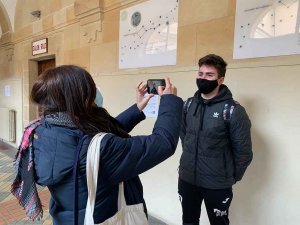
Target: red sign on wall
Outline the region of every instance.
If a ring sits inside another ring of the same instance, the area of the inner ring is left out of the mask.
[[[33,57],[35,55],[46,53],[48,52],[48,40],[49,39],[45,38],[37,41],[32,42],[32,53]]]

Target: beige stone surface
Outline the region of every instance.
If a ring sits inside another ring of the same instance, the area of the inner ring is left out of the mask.
[[[120,0],[105,0],[101,1],[104,3],[102,3],[105,10],[106,9],[109,7],[113,6],[118,7],[120,4]]]
[[[22,78],[23,69],[22,62],[21,60],[14,60],[14,71],[13,71],[16,76]]]
[[[37,20],[39,21],[36,21],[32,23],[33,29],[33,34],[41,33],[43,30],[43,25],[42,20]]]
[[[29,104],[29,96],[30,92],[29,87],[30,89],[29,84],[27,84],[23,83],[23,102],[24,106],[28,106]],[[28,113],[29,108],[28,110],[23,109],[25,110],[23,111]]]
[[[65,51],[64,56],[64,64],[71,64],[80,66],[85,68],[88,70],[90,66],[91,59],[90,54],[90,48],[88,47],[81,47],[83,48],[78,48],[73,50]]]
[[[37,37],[32,40],[28,40],[21,43],[21,52],[22,50],[21,54],[22,54],[21,56],[23,57],[21,57],[23,61],[23,62],[27,63],[26,62],[33,57],[32,54],[32,42],[41,38]],[[27,70],[28,66],[26,64],[24,68],[23,69],[23,70]]]
[[[66,11],[66,15],[67,19],[68,22],[74,20],[76,18],[75,15],[74,5],[70,5],[72,6],[67,7]]]
[[[69,39],[70,37],[68,36],[66,37],[63,32],[57,32],[50,40],[49,45],[49,55],[55,56],[56,60],[56,65],[60,65],[63,64],[64,50],[65,52],[64,47],[65,43],[71,39]],[[75,39],[78,37],[74,36]],[[72,35],[71,37],[73,37]],[[51,42],[51,46],[50,44]]]
[[[14,32],[13,35],[13,41],[17,41],[25,39],[29,36],[31,36],[33,33],[33,25],[31,24],[27,26],[19,29]]]
[[[76,0],[75,3],[75,14],[78,15],[82,14],[87,13],[92,10],[96,9],[100,7],[100,1],[98,0]]]
[[[46,5],[47,4],[49,4],[48,7],[49,5],[50,13],[51,13],[59,11],[63,8],[64,8],[62,2],[62,0],[50,0],[52,1],[47,1]]]
[[[224,17],[224,18],[201,23],[198,24],[197,29],[197,44],[196,46],[197,50],[196,54],[196,58],[200,58],[200,57],[210,53],[218,54],[224,57],[228,62],[232,61],[233,41],[234,27],[233,23],[234,21],[234,17]]]
[[[39,5],[38,2],[36,2],[38,5],[34,5],[33,0],[26,0],[24,1],[17,1],[15,12],[15,21],[15,31],[17,31],[22,28],[31,23],[37,20],[38,19],[34,17],[29,13],[31,12],[38,9],[39,7]]]
[[[103,17],[103,42],[111,42],[118,41],[119,39],[119,11],[121,10],[117,9],[116,10],[112,10],[108,12],[105,13]]]
[[[102,18],[102,13],[99,11],[95,11],[97,12],[94,12],[84,17],[78,17],[80,20],[80,25],[83,26],[91,23],[98,22],[102,21],[103,17]]]
[[[79,47],[80,38],[79,34],[80,32],[80,28],[78,24],[73,24],[73,25],[66,27],[66,28],[63,32],[64,39],[60,41],[62,42],[60,43],[56,43],[58,46],[63,47],[64,51],[69,51],[67,50],[75,49]]]
[[[6,63],[5,58],[5,49],[0,49],[0,64],[2,64]]]
[[[198,23],[228,16],[228,10],[229,0],[211,0],[207,1],[199,0],[180,0],[179,3],[179,25],[182,26],[191,24]]]
[[[105,43],[95,46],[91,48],[91,63],[90,72],[95,75],[99,73],[100,72],[112,72],[117,70],[118,66],[118,42],[111,42],[109,43]]]
[[[235,16],[236,8],[236,0],[228,0],[228,15],[231,16]]]
[[[9,66],[4,64],[0,64],[0,80],[4,79],[8,79],[10,76],[10,69],[9,71],[10,67]]]
[[[1,56],[0,57],[0,79],[6,79],[15,77],[15,75],[13,73],[13,67],[14,65],[12,59],[13,61],[13,54],[14,50],[11,48],[5,48],[7,49],[2,49],[0,52]]]
[[[43,23],[42,21],[43,25],[43,30],[46,32],[52,29],[53,29],[53,24],[54,26],[53,19],[53,15],[51,14],[49,15],[44,18],[43,19]]]
[[[12,34],[9,30],[9,32],[2,34],[1,38],[0,39],[0,46],[11,42],[12,36]]]
[[[148,0],[103,0],[102,3],[102,5],[105,11],[106,11],[117,8],[123,7],[127,7],[137,4],[147,1]]]
[[[65,7],[70,5],[74,5],[75,1],[76,0],[61,0],[62,7]]]
[[[80,26],[80,46],[94,45],[102,43],[103,37],[102,26],[101,21],[97,21],[92,23]],[[78,47],[78,43],[77,41],[77,45]]]
[[[1,33],[5,33],[11,31],[12,31],[12,27],[10,23],[10,21],[8,15],[5,11],[4,6],[3,8],[3,4],[0,4],[0,19]]]
[[[53,26],[57,26],[63,24],[67,22],[67,8],[63,8],[59,10],[54,13],[53,14]]]
[[[29,106],[24,104],[23,103],[23,108],[24,112],[23,113],[23,117],[24,123],[23,124],[27,125],[29,122]]]
[[[178,41],[177,48],[177,65],[183,66],[188,65],[194,65],[195,63],[195,59],[197,48],[196,49],[197,43],[197,26],[198,25],[194,24],[193,25],[189,25],[180,27],[178,27],[178,36],[177,43]]]

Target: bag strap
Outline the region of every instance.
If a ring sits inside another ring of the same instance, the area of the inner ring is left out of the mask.
[[[226,128],[229,134],[230,128],[230,122],[234,108],[235,108],[235,106],[239,104],[239,102],[232,100],[234,99],[230,99],[226,101],[223,108],[223,117],[226,127]],[[186,116],[191,104],[193,100],[193,97],[189,97],[184,103],[183,109],[184,117],[184,121],[186,120]]]
[[[233,100],[228,100],[230,101],[226,101],[223,109],[223,118],[226,122],[226,120],[230,120],[234,109],[237,103]]]
[[[84,142],[88,137],[88,135],[83,135],[85,136],[81,136],[75,152],[74,152],[73,171],[73,179],[74,183],[73,196],[73,223],[74,225],[78,225],[78,178],[77,180],[79,169],[79,158],[81,149]]]
[[[88,196],[86,208],[84,224],[94,224],[94,221],[93,216],[96,197],[97,185],[99,171],[100,161],[100,148],[102,140],[106,133],[99,133],[94,136],[89,145],[87,153],[86,162],[86,170],[87,182]]]
[[[185,117],[191,104],[193,100],[193,97],[188,98],[184,103],[183,110]]]
[[[100,133],[96,135],[95,135],[90,144],[88,148],[87,155],[86,164],[87,184],[88,192],[87,207],[86,205],[85,219],[84,224],[87,225],[94,224],[94,221],[93,216],[95,204],[97,188],[97,184],[100,164],[100,148],[103,137],[107,134],[105,133]],[[119,185],[118,204],[118,210],[119,210],[125,206],[126,206],[126,203],[124,193],[124,186],[122,181]]]
[[[223,117],[226,127],[226,128],[228,132],[229,135],[230,133],[230,121],[232,117],[233,111],[235,107],[235,106],[239,104],[239,102],[233,100],[233,99],[229,99],[231,100],[226,101],[223,109]]]

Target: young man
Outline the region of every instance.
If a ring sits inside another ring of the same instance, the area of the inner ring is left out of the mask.
[[[241,180],[246,170],[252,159],[252,148],[250,132],[251,123],[245,110],[241,105],[233,100],[232,95],[227,86],[223,84],[225,76],[227,63],[219,56],[211,54],[204,57],[199,60],[199,73],[197,77],[196,82],[198,89],[192,98],[190,98],[185,102],[183,119],[180,138],[182,142],[183,152],[180,160],[178,188],[182,206],[183,214],[182,218],[184,225],[198,225],[201,211],[201,204],[204,199],[204,201],[209,219],[211,225],[225,225],[229,224],[228,214],[233,195],[232,190],[232,185]]]

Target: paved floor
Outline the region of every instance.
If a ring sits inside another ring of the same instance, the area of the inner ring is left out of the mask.
[[[52,220],[48,210],[49,197],[49,193],[47,189],[39,187],[39,193],[42,203],[44,206],[44,216],[43,220],[34,222],[30,220],[26,219],[25,212],[19,204],[15,197],[10,194],[11,184],[14,178],[14,164],[13,162],[16,151],[17,150],[1,142],[0,143],[0,225],[20,225],[27,224],[25,225],[33,224],[48,225],[52,224]]]
[[[30,225],[28,224],[50,225],[52,224],[52,220],[48,210],[49,200],[49,193],[46,188],[38,187],[39,195],[44,206],[44,216],[43,220],[34,222],[30,220],[26,219],[25,213],[24,211],[17,201],[15,197],[10,194],[10,190],[11,184],[14,178],[14,164],[13,162],[16,149],[13,148],[0,141],[0,225]],[[166,224],[150,216],[149,221],[149,225],[166,225]]]

